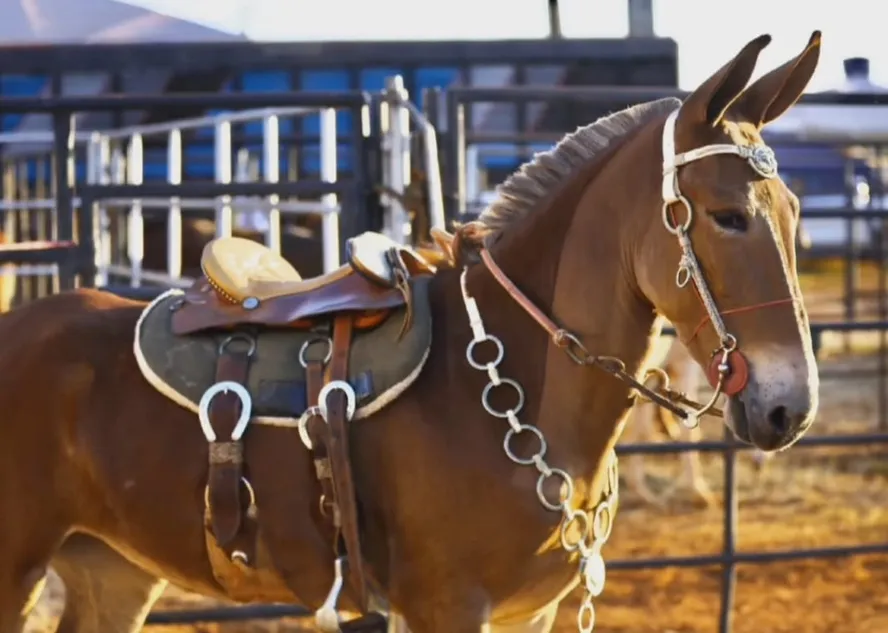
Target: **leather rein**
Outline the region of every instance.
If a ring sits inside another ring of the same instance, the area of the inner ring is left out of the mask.
[[[692,414],[680,405],[701,410],[704,405],[690,399],[684,394],[670,388],[668,378],[662,370],[654,369],[646,371],[645,379],[651,375],[656,374],[666,383],[658,389],[650,389],[626,370],[625,363],[617,357],[593,355],[574,334],[560,327],[530,300],[508,277],[494,260],[487,249],[481,249],[480,254],[482,260],[493,276],[515,302],[525,310],[547,333],[556,346],[564,351],[572,361],[579,365],[593,366],[598,368],[627,384],[647,400],[670,411],[685,422]],[[707,412],[711,415],[722,416],[723,412],[712,405]]]
[[[721,393],[731,396],[741,392],[747,386],[749,374],[748,362],[738,348],[737,338],[727,330],[722,316],[795,303],[795,299],[790,297],[722,311],[718,310],[695,253],[688,233],[693,219],[693,208],[689,200],[680,193],[677,168],[707,157],[722,154],[732,154],[744,159],[759,177],[769,179],[777,177],[777,161],[772,149],[765,145],[713,144],[678,154],[675,150],[675,125],[680,110],[675,110],[666,119],[662,139],[663,161],[662,199],[662,220],[666,229],[678,239],[681,253],[675,284],[681,289],[692,283],[706,313],[686,344],[695,338],[706,324],[712,324],[721,344],[713,351],[706,375],[715,392],[707,403],[699,403],[670,388],[668,377],[661,368],[647,369],[641,382],[627,370],[625,363],[617,357],[593,355],[574,334],[559,326],[527,297],[503,271],[486,248],[480,250],[481,259],[496,280],[518,305],[544,329],[557,347],[563,350],[576,364],[596,367],[627,384],[634,390],[633,399],[642,398],[668,410],[681,419],[686,428],[697,427],[701,415],[723,417],[725,413],[714,405]],[[654,390],[642,383],[651,376],[657,376],[663,384]],[[686,214],[683,223],[677,223],[674,211],[676,205],[684,206]]]

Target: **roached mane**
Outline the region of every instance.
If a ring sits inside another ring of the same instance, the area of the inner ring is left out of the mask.
[[[538,153],[497,187],[497,197],[480,215],[477,221],[466,225],[458,230],[458,241],[470,249],[478,247],[495,239],[524,218],[538,210],[540,203],[549,197],[555,189],[565,184],[577,170],[621,141],[626,135],[654,118],[668,114],[680,107],[681,102],[675,98],[669,97],[636,105],[604,117],[567,135],[550,150]]]

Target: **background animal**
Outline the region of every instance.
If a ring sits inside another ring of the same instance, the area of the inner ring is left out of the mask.
[[[645,454],[628,455],[622,458],[627,487],[645,503],[662,506],[677,493],[685,491],[691,494],[694,502],[706,506],[714,505],[715,497],[704,476],[700,453],[694,450],[672,455],[682,464],[680,474],[669,486],[658,492],[651,485],[645,465]],[[713,424],[712,418],[701,418],[701,426],[691,429],[686,428],[671,412],[641,398],[632,409],[620,440],[626,444],[655,441],[665,435],[669,440],[677,442],[699,442],[703,437],[702,425]],[[662,368],[668,376],[671,388],[683,393],[696,402],[706,401],[711,391],[699,366],[694,362],[685,346],[673,336],[662,334],[655,344],[647,366]],[[752,451],[754,463],[761,469],[770,456],[756,449]],[[662,387],[660,378],[652,374],[644,383],[650,388]]]

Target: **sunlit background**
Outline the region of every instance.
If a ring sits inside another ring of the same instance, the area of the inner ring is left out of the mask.
[[[449,0],[443,3],[428,0],[128,0],[132,4],[260,41],[510,39],[546,37],[549,27],[546,1],[542,0]],[[762,33],[772,33],[774,40],[761,57],[759,73],[794,55],[814,29],[825,30],[821,63],[809,89],[813,91],[834,88],[843,83],[842,59],[854,56],[870,57],[873,82],[888,85],[888,51],[884,44],[884,21],[873,15],[881,4],[872,0],[847,0],[825,4],[810,0],[745,0],[741,5],[713,0],[655,0],[654,5],[654,26],[657,36],[674,38],[679,46],[679,87],[690,89],[710,74],[716,61],[729,59],[743,43]],[[560,0],[563,36],[580,38],[599,37],[624,38],[628,33],[627,0]]]

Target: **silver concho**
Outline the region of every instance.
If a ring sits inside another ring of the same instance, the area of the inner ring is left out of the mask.
[[[745,157],[752,168],[756,173],[765,178],[773,178],[777,176],[778,167],[776,157],[773,151],[770,147],[763,145],[758,145],[746,148]]]

